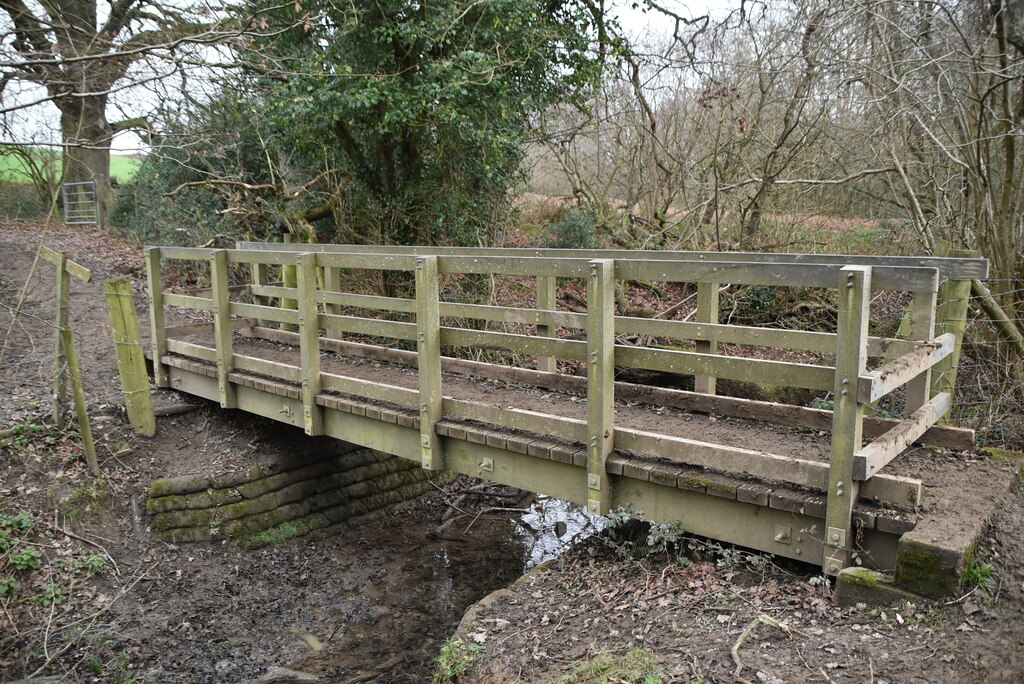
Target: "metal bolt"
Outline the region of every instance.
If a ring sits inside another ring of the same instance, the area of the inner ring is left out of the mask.
[[[849,391],[847,389],[843,389],[841,393],[844,396],[848,395]]]
[[[839,488],[843,487],[844,482],[840,481],[838,483],[837,481],[836,487]]]
[[[854,286],[855,285],[851,282],[850,282],[848,283],[847,284],[847,288],[853,288]]]
[[[832,539],[833,541],[837,541],[839,540],[839,536],[837,533],[833,533],[835,534],[832,534]]]
[[[850,384],[849,383],[849,378],[843,378],[842,383],[844,385]]]
[[[838,489],[836,493],[838,497],[843,495],[843,491],[842,489]]]

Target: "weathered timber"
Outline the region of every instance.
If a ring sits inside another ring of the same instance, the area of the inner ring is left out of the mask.
[[[444,468],[444,456],[441,443],[434,426],[442,418],[442,373],[440,348],[442,341],[439,308],[438,258],[430,256],[417,258],[415,266],[416,309],[416,337],[419,362],[418,369],[420,423],[420,463],[423,468],[429,470],[440,470]]]
[[[696,319],[701,323],[715,325],[719,324],[719,284],[710,280],[698,283]],[[695,392],[705,394],[716,394],[716,376],[698,375],[694,378]],[[718,352],[717,340],[713,335],[706,340],[697,340],[696,345],[696,352],[712,355]]]
[[[588,410],[587,477],[587,510],[594,514],[606,515],[611,509],[611,492],[605,464],[614,446],[614,375],[615,371],[614,286],[614,262],[610,260],[596,260],[590,263],[591,270],[587,285],[588,312],[587,351],[587,406]]]
[[[215,297],[211,301],[214,320],[214,333],[218,378],[219,402],[223,408],[235,408],[234,389],[227,376],[233,369],[232,329],[230,314],[230,302],[228,289],[227,255],[224,250],[215,250],[209,260],[212,286]],[[165,294],[165,302],[169,298]]]
[[[858,401],[865,403],[871,403],[888,394],[897,388],[917,378],[953,352],[955,340],[953,334],[949,333],[937,337],[934,341],[888,363],[876,370],[868,372],[859,379],[858,388]]]
[[[910,416],[876,439],[857,453],[854,466],[854,478],[858,480],[867,480],[895,458],[918,439],[944,415],[948,412],[952,401],[950,395],[943,393],[934,397],[925,404],[914,411]]]
[[[971,280],[971,295],[989,318],[992,324],[1006,341],[1018,356],[1024,356],[1024,335],[1002,307],[998,303],[987,286],[978,280]]]
[[[106,281],[104,287],[107,299],[108,312],[112,328],[119,374],[130,424],[136,434],[148,437],[155,435],[156,424],[145,361],[130,280],[127,276]]]
[[[914,294],[909,309],[909,315],[908,326],[910,339],[925,342],[932,340],[935,335],[935,314],[937,294],[933,292],[919,292]],[[913,411],[926,403],[929,398],[931,383],[931,366],[927,366],[918,376],[908,380],[905,398],[905,407],[907,411]],[[893,352],[894,357],[901,355]]]
[[[298,255],[296,266],[296,276],[299,295],[297,305],[298,310],[299,342],[304,429],[308,435],[318,435],[323,433],[323,421],[321,409],[316,403],[315,398],[321,391],[321,381],[318,304],[316,297],[317,284],[316,255],[311,253]]]
[[[850,552],[854,546],[852,519],[853,508],[859,493],[859,483],[853,479],[855,452],[861,447],[864,406],[858,399],[857,380],[865,372],[867,330],[869,322],[869,306],[873,277],[873,267],[848,266],[842,269],[842,277],[839,282],[839,301],[834,395],[835,401],[827,493],[826,534],[825,543],[829,550],[822,569],[829,575],[835,575],[850,563]]]
[[[537,327],[537,336],[557,338],[557,325],[552,322],[555,317],[549,314],[545,316],[545,312],[555,312],[557,308],[557,277],[541,276],[536,278],[536,308],[542,311],[537,313],[544,318],[538,318]],[[537,370],[548,372],[557,372],[557,360],[552,357],[537,357]],[[546,320],[542,323],[538,321]]]

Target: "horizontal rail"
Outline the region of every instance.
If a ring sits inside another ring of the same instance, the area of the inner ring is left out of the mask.
[[[301,369],[294,365],[277,362],[251,356],[237,354],[233,355],[234,369],[242,371],[246,371],[274,378],[296,383],[301,381]]]
[[[254,318],[288,324],[297,324],[299,321],[299,315],[296,310],[277,307],[268,306],[235,302],[229,302],[229,309],[231,314],[249,318]]]
[[[854,478],[858,480],[868,480],[916,441],[930,428],[936,424],[950,409],[952,401],[949,393],[941,393],[917,409],[908,417],[874,440],[855,455],[854,466]]]
[[[955,340],[953,333],[947,333],[937,338],[931,343],[926,344],[892,361],[860,378],[858,388],[858,400],[863,403],[872,403],[923,373],[953,352]]]
[[[190,356],[205,361],[216,362],[216,350],[212,348],[172,338],[166,339],[167,351],[185,356]]]
[[[164,292],[162,298],[165,305],[204,311],[212,311],[214,307],[214,303],[212,299],[170,293]]]
[[[920,256],[904,257],[865,255],[805,254],[730,252],[608,250],[533,248],[418,247],[366,245],[288,244],[239,241],[235,248],[242,250],[272,250],[363,253],[381,253],[448,256],[525,256],[558,258],[671,260],[688,261],[727,261],[757,263],[823,264],[844,265],[855,263],[860,265],[937,268],[943,279],[985,279],[989,273],[987,260],[975,258],[951,258]]]
[[[412,323],[330,314],[318,314],[318,327],[333,331],[379,337],[385,337],[403,340],[416,340],[416,324]]]
[[[321,373],[322,383],[322,389],[394,404],[415,407],[419,405],[419,394],[417,390],[328,373]]]

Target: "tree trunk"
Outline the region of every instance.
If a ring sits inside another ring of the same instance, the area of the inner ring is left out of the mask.
[[[64,145],[63,160],[63,183],[94,181],[96,190],[98,226],[105,227],[108,213],[111,193],[110,176],[110,147],[114,130],[106,120],[106,95],[80,98],[70,98],[58,101],[61,113],[61,126]]]

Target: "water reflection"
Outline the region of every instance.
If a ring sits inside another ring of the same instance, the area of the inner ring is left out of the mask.
[[[601,531],[607,523],[607,518],[590,514],[580,505],[549,497],[537,496],[526,513],[511,521],[512,527],[525,546],[523,571],[526,572],[540,564],[556,558],[573,545]]]

